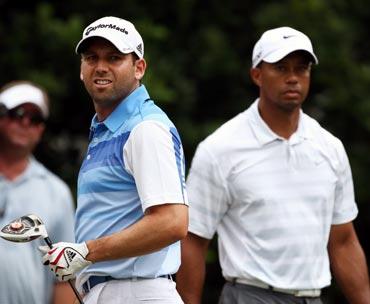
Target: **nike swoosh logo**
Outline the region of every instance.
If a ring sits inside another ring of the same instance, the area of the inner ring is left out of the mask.
[[[295,35],[287,35],[282,37],[285,39],[287,39],[293,37]]]

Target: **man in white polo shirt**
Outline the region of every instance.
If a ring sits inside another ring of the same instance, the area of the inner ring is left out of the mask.
[[[341,141],[322,128],[316,121],[302,112],[301,107],[309,91],[311,65],[318,63],[310,39],[304,34],[287,26],[266,31],[254,47],[250,74],[253,81],[259,88],[259,97],[249,108],[226,123],[199,144],[193,160],[187,181],[190,221],[188,237],[182,242],[182,264],[177,275],[177,288],[186,304],[200,304],[205,274],[205,257],[210,241],[217,231],[220,262],[223,276],[227,281],[222,291],[220,304],[260,303],[321,303],[321,289],[329,285],[331,281],[330,267],[349,303],[370,303],[369,279],[365,257],[352,224],[358,212],[354,198],[353,184],[349,162]]]

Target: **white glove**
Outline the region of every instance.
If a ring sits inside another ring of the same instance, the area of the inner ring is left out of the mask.
[[[76,273],[82,269],[88,266],[93,263],[85,259],[89,251],[85,242],[78,244],[74,243],[58,242],[60,243],[53,244],[51,249],[47,246],[39,246],[39,250],[45,254],[43,257],[43,265],[49,265],[50,269],[55,273],[59,281],[66,281],[74,278]]]

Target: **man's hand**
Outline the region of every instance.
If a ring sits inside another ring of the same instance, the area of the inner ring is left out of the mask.
[[[45,254],[43,257],[43,265],[49,265],[50,269],[55,273],[59,281],[66,281],[74,278],[75,274],[92,263],[85,258],[89,252],[86,243],[79,243],[81,244],[60,242],[53,245],[53,249],[46,246],[40,246],[39,250]]]

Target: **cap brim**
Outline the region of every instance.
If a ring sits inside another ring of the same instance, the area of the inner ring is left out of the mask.
[[[84,38],[80,40],[75,49],[76,54],[80,54],[83,52],[87,42],[93,38],[100,38],[104,39],[108,41],[112,44],[122,53],[127,54],[135,51],[128,45],[121,40],[119,40],[115,37],[105,33],[104,35],[95,34]]]
[[[297,51],[304,51],[311,55],[315,64],[318,64],[318,60],[315,54],[310,50],[306,48],[298,47],[289,47],[285,48],[279,49],[263,58],[262,61],[264,61],[268,63],[274,63],[282,59],[291,53]]]

